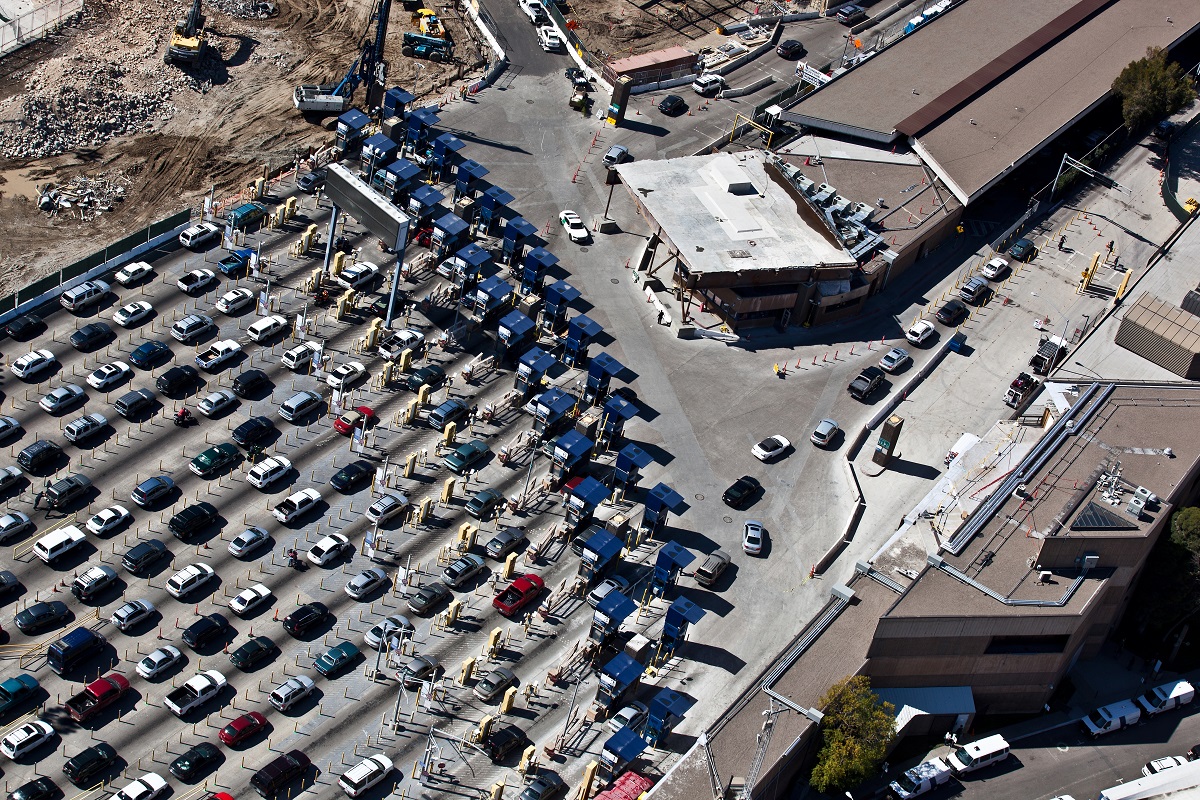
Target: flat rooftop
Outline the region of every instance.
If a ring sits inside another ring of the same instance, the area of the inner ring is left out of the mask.
[[[856,267],[856,262],[809,208],[798,202],[764,170],[762,153],[748,151],[662,160],[649,160],[622,164],[616,168],[642,214],[678,249],[680,257],[693,274],[828,267]],[[865,202],[873,201],[875,196],[850,199]]]
[[[963,203],[969,203],[1106,97],[1114,79],[1127,63],[1144,56],[1148,47],[1169,48],[1200,26],[1200,5],[1193,0],[989,0],[967,0],[807,96],[791,111],[812,127],[884,143],[908,136],[924,160],[943,178]]]
[[[1039,582],[1037,561],[1043,540],[1051,537],[1132,538],[1147,536],[1159,517],[1170,512],[1169,499],[1200,461],[1200,429],[1193,423],[1200,411],[1200,386],[1179,383],[1172,385],[1118,385],[1079,433],[1068,435],[1027,483],[1026,498],[1008,496],[958,555],[943,550],[941,556],[952,569],[1009,600],[1062,601],[1080,570],[1045,567],[1053,573],[1050,582]],[[1008,605],[936,567],[925,571],[887,615],[893,617],[1053,616],[1078,614],[1090,602],[1109,575],[1103,558],[1062,605]],[[1161,502],[1135,518],[1124,511],[1139,485],[1159,496]],[[1070,399],[1084,389],[1084,384],[1051,387]],[[944,530],[944,540],[955,532]]]

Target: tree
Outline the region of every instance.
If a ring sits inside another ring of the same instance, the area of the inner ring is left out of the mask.
[[[811,786],[819,792],[843,791],[858,785],[877,771],[895,737],[894,705],[884,702],[872,691],[869,677],[859,675],[846,678],[834,685],[821,700],[820,705],[824,712],[823,727],[823,743],[810,778]]]
[[[1152,47],[1147,50],[1147,57],[1132,62],[1126,66],[1112,84],[1113,91],[1121,100],[1124,123],[1131,130],[1137,130],[1148,124],[1161,119],[1188,106],[1196,97],[1196,93],[1178,63],[1168,63],[1165,51],[1161,48]]]
[[[1200,507],[1187,507],[1178,511],[1172,516],[1170,533],[1171,539],[1174,543],[1185,548],[1193,555],[1200,554]]]

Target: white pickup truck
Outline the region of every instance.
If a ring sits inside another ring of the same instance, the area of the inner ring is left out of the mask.
[[[899,800],[909,800],[949,781],[952,775],[950,766],[941,758],[933,758],[906,771],[895,781],[891,782],[889,787]]]
[[[215,697],[227,683],[225,677],[219,672],[214,669],[196,674],[183,685],[167,694],[165,701],[166,707],[178,716],[182,717]]]
[[[196,362],[199,367],[208,371],[214,371],[241,352],[241,345],[231,339],[217,342],[196,356]]]
[[[519,0],[519,5],[522,11],[530,20],[534,25],[538,25],[547,20],[548,16],[542,3],[538,0]]]

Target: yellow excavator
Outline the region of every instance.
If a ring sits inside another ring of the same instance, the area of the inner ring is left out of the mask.
[[[206,45],[205,18],[201,10],[201,0],[194,0],[186,18],[178,21],[172,34],[169,46],[164,58],[167,63],[194,64],[200,60]]]

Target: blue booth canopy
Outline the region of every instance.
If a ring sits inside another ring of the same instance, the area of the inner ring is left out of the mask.
[[[434,226],[444,231],[447,238],[453,238],[463,233],[469,228],[469,224],[455,214],[451,212],[434,221]]]
[[[637,609],[637,604],[629,597],[618,591],[611,591],[597,604],[597,610],[618,624],[624,620]]]
[[[661,506],[673,512],[683,501],[683,497],[666,484],[661,482],[650,490],[650,495],[656,499]],[[684,563],[680,566],[686,566]]]
[[[621,652],[616,655],[602,667],[601,672],[614,680],[618,685],[629,686],[642,675],[644,667],[627,653]]]
[[[688,550],[677,542],[671,541],[666,544],[659,552],[656,564],[672,563],[682,569],[686,567],[695,560],[695,556]]]
[[[575,496],[587,504],[595,507],[611,496],[611,490],[593,477],[588,476],[570,492]],[[593,538],[601,534],[596,533]],[[622,544],[617,540],[618,545]]]
[[[426,209],[434,207],[441,203],[445,198],[441,192],[426,184],[423,184],[414,189],[410,196],[410,202],[416,201],[422,209]]]
[[[510,296],[514,291],[513,287],[497,275],[493,275],[479,284],[477,291],[486,294],[493,302],[501,302],[506,298]]]
[[[623,726],[604,743],[603,750],[615,755],[620,762],[630,763],[649,747],[644,740],[634,731],[627,726]]]
[[[520,339],[530,332],[535,328],[535,323],[519,310],[514,309],[499,320],[499,331],[502,338],[511,339]]]
[[[472,242],[459,250],[454,255],[470,266],[477,268],[481,267],[491,259],[491,254],[477,243]]]
[[[578,431],[572,430],[564,434],[556,440],[555,445],[556,451],[561,448],[567,455],[577,458],[585,455],[591,451],[595,445],[592,441]]]
[[[613,533],[607,530],[601,530],[594,533],[583,546],[583,550],[597,553],[597,562],[606,563],[619,554],[624,545]],[[579,488],[583,488],[582,483]]]
[[[547,353],[538,346],[533,346],[519,358],[519,364],[528,368],[532,371],[538,373],[543,373],[556,363],[556,359],[551,355]]]

